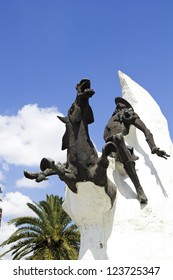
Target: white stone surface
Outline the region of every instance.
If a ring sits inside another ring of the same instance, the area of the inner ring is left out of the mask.
[[[94,183],[90,182],[83,182],[77,184],[78,193],[77,195],[73,193],[66,187],[66,192],[65,201],[63,207],[65,211],[69,214],[74,222],[78,225],[81,235],[81,243],[79,259],[108,259],[107,250],[106,251],[107,241],[111,232],[112,223],[110,210],[111,206],[111,202],[109,197],[105,193],[104,187],[97,187]]]
[[[128,100],[144,122],[153,134],[157,146],[166,151],[171,156],[166,160],[152,154],[148,145],[142,132],[134,128],[130,129],[130,133],[125,139],[127,143],[135,148],[135,154],[140,157],[136,164],[137,173],[144,190],[148,198],[148,205],[141,205],[137,199],[136,192],[132,183],[125,173],[121,165],[115,164],[114,160],[110,158],[110,165],[108,171],[109,178],[114,182],[117,187],[117,195],[115,203],[112,209],[109,197],[105,193],[104,188],[99,187],[90,182],[78,183],[78,195],[74,194],[67,187],[65,197],[64,208],[78,226],[81,233],[81,245],[79,259],[83,259],[138,260],[173,260],[173,146],[170,137],[167,122],[158,105],[148,92],[126,75],[119,71],[119,75],[122,89],[122,97]]]

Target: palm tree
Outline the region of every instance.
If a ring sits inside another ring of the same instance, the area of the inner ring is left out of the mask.
[[[28,207],[37,215],[35,217],[29,216],[16,218],[9,221],[9,224],[14,224],[18,229],[6,240],[0,245],[0,247],[10,244],[12,244],[9,250],[4,253],[0,255],[0,259],[1,258],[8,253],[12,251],[13,260],[25,259],[30,260],[72,260],[77,259],[78,255],[80,238],[79,232],[76,226],[72,222],[70,218],[62,208],[62,204],[63,200],[57,196],[51,195],[46,197],[46,201],[41,201],[38,203],[27,203]]]

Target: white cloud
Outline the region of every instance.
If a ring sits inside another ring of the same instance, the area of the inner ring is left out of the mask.
[[[9,171],[9,165],[5,162],[3,162],[2,165],[2,169],[5,171]]]
[[[32,203],[31,199],[27,196],[19,192],[9,192],[4,196],[3,201],[1,204],[2,207],[2,224],[0,230],[0,244],[7,239],[8,239],[11,234],[13,234],[16,229],[17,228],[13,225],[9,225],[5,222],[3,222],[5,220],[10,220],[13,218],[25,216],[34,216],[34,213],[27,205],[28,202]],[[1,248],[0,249],[0,254],[1,254],[6,251],[10,248],[10,244]],[[12,259],[11,254],[9,253],[3,257],[4,260],[8,260]]]
[[[16,186],[20,188],[22,187],[29,188],[45,188],[49,186],[49,182],[48,180],[40,182],[41,183],[38,183],[34,180],[30,180],[24,177],[22,178],[17,180],[16,182]]]
[[[7,239],[16,229],[17,228],[13,225],[9,225],[6,223],[2,223],[1,230],[0,239],[0,243]]]
[[[9,225],[6,223],[2,223],[0,231],[0,244],[7,239],[15,232],[16,228],[14,225]],[[7,245],[2,248],[0,248],[0,254],[1,254],[9,249],[11,245]],[[11,260],[12,258],[11,253],[9,253],[3,257],[3,260]]]
[[[66,152],[61,151],[62,137],[65,131],[65,127],[63,123],[57,119],[57,115],[61,115],[55,107],[47,108],[39,108],[36,104],[34,105],[28,104],[30,105],[26,105],[13,116],[4,116],[0,115],[0,125],[1,129],[0,138],[0,159],[4,161],[8,164],[22,165],[29,166],[39,166],[40,160],[44,157],[48,157],[52,158],[56,161],[60,161],[64,162],[66,159]]]
[[[0,172],[0,181],[4,181],[5,180],[5,176],[3,171],[1,169]]]
[[[14,233],[14,232],[17,228],[13,225],[8,225],[8,223],[4,222],[3,221],[4,219],[9,221],[13,218],[25,216],[34,216],[36,215],[27,205],[28,202],[32,203],[31,199],[27,196],[19,192],[9,192],[4,196],[3,201],[1,205],[3,210],[2,215],[3,215],[2,219],[2,224],[0,230],[0,244],[4,241],[9,238],[10,235]],[[2,248],[0,248],[0,254],[1,254],[9,249],[11,245],[7,245]],[[11,260],[12,258],[11,254],[9,253],[2,258],[5,260]]]
[[[9,192],[4,196],[2,204],[3,214],[3,219],[9,220],[13,218],[25,216],[33,216],[33,212],[34,213],[27,205],[28,202],[32,203],[31,199],[27,196],[19,192]]]
[[[9,167],[7,163],[6,162],[2,162],[0,172],[0,180],[1,182],[6,180],[6,172],[10,171],[9,170]]]

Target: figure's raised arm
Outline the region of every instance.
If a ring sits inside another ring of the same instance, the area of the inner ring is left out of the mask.
[[[166,158],[171,156],[167,154],[164,150],[159,150],[161,149],[157,147],[154,140],[153,135],[150,131],[146,126],[142,120],[139,117],[135,119],[133,125],[137,128],[143,132],[146,138],[146,140],[151,150],[152,155],[153,154],[157,154],[160,157],[162,157],[166,159],[168,159]]]

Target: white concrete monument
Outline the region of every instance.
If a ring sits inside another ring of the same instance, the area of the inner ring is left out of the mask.
[[[107,172],[108,176],[117,188],[117,195],[113,207],[111,206],[111,202],[103,187],[99,187],[91,182],[85,182],[77,183],[77,187],[78,193],[76,194],[66,187],[65,200],[63,206],[64,209],[78,226],[81,234],[81,242],[79,259],[96,260],[156,260],[169,260],[173,259],[173,145],[169,133],[167,122],[156,102],[147,91],[126,75],[119,71],[119,76],[122,89],[122,97],[128,101],[152,133],[157,146],[166,151],[171,156],[166,160],[151,153],[143,133],[134,127],[131,128],[129,135],[125,137],[126,144],[134,147],[135,154],[140,157],[136,162],[136,170],[142,186],[148,199],[148,204],[140,204],[137,198],[136,191],[130,179],[125,172],[121,163],[115,162],[113,158],[110,158],[110,163]]]

